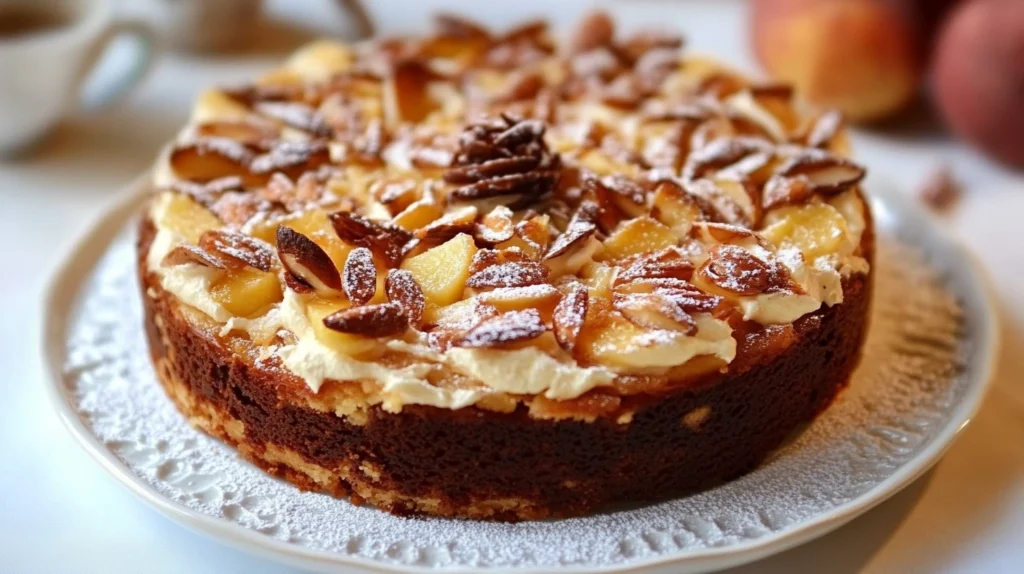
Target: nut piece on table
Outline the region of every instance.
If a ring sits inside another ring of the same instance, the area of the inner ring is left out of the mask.
[[[903,107],[916,94],[922,70],[917,33],[910,17],[909,1],[856,0],[754,0],[751,20],[754,49],[764,67],[778,79],[793,84],[814,103],[839,109],[852,121],[862,122],[882,119]]]

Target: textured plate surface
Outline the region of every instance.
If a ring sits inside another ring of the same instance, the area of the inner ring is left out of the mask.
[[[985,286],[969,256],[942,236],[932,221],[883,184],[871,183],[879,236],[874,310],[864,358],[850,386],[827,411],[753,473],[712,490],[671,501],[575,519],[509,525],[444,519],[406,519],[318,494],[305,494],[240,460],[232,449],[190,428],[156,384],[145,343],[134,266],[134,215],[139,208],[139,185],[76,245],[55,277],[49,299],[45,346],[53,376],[52,395],[68,426],[94,456],[133,491],[175,519],[230,543],[308,568],[395,571],[437,567],[472,571],[490,569],[601,571],[640,567],[673,573],[726,567],[766,556],[828,532],[887,498],[932,465],[975,411],[985,391],[997,345],[995,324]]]

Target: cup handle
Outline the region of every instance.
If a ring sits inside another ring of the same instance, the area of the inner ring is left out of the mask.
[[[122,99],[145,78],[152,66],[156,53],[156,33],[147,23],[136,20],[122,20],[111,23],[101,36],[96,39],[81,66],[75,92],[78,96],[78,109],[93,110],[105,108]],[[115,39],[125,35],[133,40],[132,51],[132,60],[129,66],[119,72],[118,76],[89,97],[85,97],[81,89],[101,58]]]

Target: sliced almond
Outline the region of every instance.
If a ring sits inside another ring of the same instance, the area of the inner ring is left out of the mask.
[[[210,210],[226,224],[240,227],[247,222],[258,216],[265,216],[274,212],[274,205],[269,201],[253,193],[245,191],[229,191],[221,195],[210,206]]]
[[[549,320],[555,306],[561,298],[561,292],[551,284],[538,284],[524,287],[503,287],[482,293],[477,297],[483,302],[493,306],[501,312],[526,309],[531,308],[536,309],[541,313],[542,319]]]
[[[586,15],[578,24],[568,43],[569,54],[581,54],[603,46],[610,46],[614,38],[614,21],[608,13],[603,11],[595,11]]]
[[[508,312],[483,321],[478,325],[470,330],[460,339],[452,343],[456,346],[470,348],[492,348],[532,340],[543,334],[546,330],[538,311],[534,309]]]
[[[384,111],[386,124],[392,130],[402,123],[420,123],[437,107],[428,92],[429,83],[435,79],[434,74],[425,63],[417,59],[404,59],[394,63],[390,73],[384,82]]]
[[[243,233],[223,230],[211,230],[203,233],[199,240],[199,246],[204,250],[211,253],[217,253],[236,267],[249,266],[262,271],[270,271],[273,264],[274,251],[271,245],[259,239]]]
[[[475,289],[482,289],[508,287],[522,287],[540,284],[547,281],[549,272],[546,266],[533,261],[517,262],[501,263],[487,267],[480,271],[471,275],[466,282],[466,286]]]
[[[341,275],[343,291],[352,303],[356,305],[362,305],[370,301],[376,293],[377,281],[377,273],[370,250],[364,247],[357,247],[349,252]]]
[[[861,166],[851,161],[836,155],[825,152],[812,152],[808,151],[791,158],[778,168],[777,174],[786,177],[804,176],[817,193],[836,194],[849,189],[860,182],[866,176],[866,170]]]
[[[491,35],[487,28],[476,22],[455,14],[447,13],[439,13],[434,15],[434,23],[439,35],[460,38],[478,38],[490,40]]]
[[[475,206],[465,206],[446,214],[422,228],[416,231],[415,236],[426,246],[440,245],[461,233],[473,234],[476,230],[476,219],[479,212]]]
[[[384,337],[396,335],[405,331],[408,326],[408,320],[401,306],[396,303],[389,302],[378,304],[352,307],[338,311],[324,318],[322,323],[329,329],[340,332],[368,337]]]
[[[392,269],[388,273],[385,284],[386,293],[389,301],[400,305],[407,318],[410,325],[417,326],[421,323],[426,303],[422,289],[408,270]]]
[[[333,130],[321,114],[311,107],[305,104],[297,102],[260,102],[255,105],[255,111],[263,115],[279,121],[290,127],[308,132],[318,137],[329,137],[333,134]]]
[[[398,214],[419,199],[419,184],[414,178],[393,178],[377,181],[371,186],[370,191],[377,201],[386,206],[392,215]]]
[[[278,227],[277,234],[277,248],[279,257],[285,269],[296,280],[322,294],[334,295],[342,293],[342,284],[340,274],[328,255],[320,246],[304,235],[284,225]]]
[[[521,250],[515,247],[499,250],[486,248],[478,250],[474,256],[469,268],[470,275],[475,274],[491,266],[505,263],[516,262],[529,262],[530,258]]]
[[[280,137],[280,128],[271,122],[265,121],[259,121],[255,118],[248,118],[244,119],[219,120],[203,123],[196,126],[196,134],[204,138],[218,137],[232,140],[249,145],[257,145],[265,141],[274,140]]]
[[[730,294],[738,296],[752,296],[765,292],[771,285],[772,269],[763,261],[741,247],[723,244],[714,246],[711,250],[708,259],[696,272],[699,277],[714,286]]]
[[[575,345],[584,323],[589,306],[589,295],[588,290],[585,286],[577,284],[572,287],[568,294],[564,296],[555,308],[552,319],[554,334],[560,346],[571,353]]]
[[[228,263],[218,256],[196,246],[188,244],[184,244],[171,249],[164,257],[161,262],[161,266],[174,266],[192,264],[218,269],[227,269]]]
[[[519,156],[487,160],[481,163],[462,166],[450,167],[444,174],[445,181],[455,184],[470,184],[499,177],[525,173],[529,172],[538,166],[541,159],[539,156]]]
[[[841,113],[836,110],[828,110],[817,117],[811,125],[805,138],[806,145],[817,148],[828,148],[834,138],[842,128],[843,124],[843,118]]]
[[[513,215],[512,210],[505,206],[497,206],[489,213],[482,218],[480,223],[476,225],[476,231],[474,236],[479,242],[490,245],[495,245],[510,240],[514,235],[515,227],[512,219]]]
[[[389,267],[396,267],[406,253],[405,248],[413,238],[412,234],[396,226],[372,221],[361,216],[343,211],[338,211],[329,215],[332,226],[339,237],[345,242],[370,249],[376,255],[382,258]]]
[[[600,209],[595,203],[587,201],[581,204],[567,226],[564,232],[557,237],[548,248],[544,255],[545,260],[553,259],[582,247],[597,231],[596,220],[599,214]]]
[[[734,243],[749,240],[753,240],[762,245],[768,245],[767,241],[757,233],[747,228],[735,225],[713,222],[701,222],[696,225],[698,236],[704,241],[722,243]]]
[[[758,223],[762,214],[762,205],[756,189],[747,182],[742,182],[731,180],[714,180],[703,178],[686,182],[686,191],[697,200],[703,213],[712,221],[750,228]]]
[[[676,259],[661,261],[643,258],[631,264],[617,275],[617,281],[626,282],[642,278],[672,278],[684,280],[690,280],[694,271],[694,267],[688,260]]]
[[[538,171],[530,173],[518,173],[482,180],[475,183],[454,189],[449,196],[454,200],[471,201],[506,196],[521,195],[531,197],[537,197],[548,193],[553,187],[557,180],[553,173],[545,171]]]
[[[330,155],[327,145],[321,142],[291,141],[279,141],[270,150],[254,158],[249,167],[252,174],[267,177],[274,172],[281,171],[293,179],[297,179],[304,172],[314,170],[330,162]]]
[[[239,176],[244,178],[249,172],[249,167],[255,154],[246,146],[233,140],[224,138],[205,138],[174,146],[169,156],[169,165],[177,177],[199,183],[204,183],[228,176]]]
[[[762,194],[762,208],[766,210],[782,205],[801,203],[813,195],[815,190],[807,178],[803,177],[787,177],[775,175],[766,182]]]
[[[770,151],[770,143],[760,139],[747,137],[732,137],[713,140],[702,147],[696,148],[692,151],[683,168],[682,176],[684,180],[690,181],[705,177],[713,171],[719,170],[737,162],[754,153]]]
[[[617,295],[613,302],[614,307],[628,320],[638,326],[650,329],[657,329],[680,332],[687,335],[693,335],[697,329],[696,324],[692,317],[671,299],[657,292],[652,293]]]

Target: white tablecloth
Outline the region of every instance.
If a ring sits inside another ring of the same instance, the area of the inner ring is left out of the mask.
[[[173,55],[165,57],[139,92],[118,108],[69,119],[34,156],[0,165],[0,255],[3,277],[0,283],[0,454],[0,572],[285,572],[286,568],[223,546],[178,526],[134,498],[88,457],[63,428],[44,397],[39,343],[43,288],[59,254],[116,190],[146,168],[158,148],[186,118],[190,100],[202,85],[240,81],[268,66],[313,31],[341,30],[335,7],[327,1],[305,0],[290,3],[298,12],[275,24],[252,53],[209,59]],[[860,158],[871,168],[911,190],[939,162],[949,162],[969,189],[948,225],[985,261],[1001,297],[1005,321],[1003,357],[994,390],[975,421],[935,469],[886,503],[827,537],[737,571],[742,572],[1024,572],[1024,301],[1024,177],[990,163],[938,132],[897,127],[854,135]],[[694,50],[718,54],[742,67],[754,68],[745,44],[744,3],[736,1],[647,0],[613,4],[627,23],[676,22],[684,29]],[[437,3],[469,11],[497,24],[530,14],[574,15],[582,2],[453,0]],[[389,29],[420,27],[429,12],[422,1],[378,0],[372,9]],[[124,1],[136,13],[142,3]],[[286,2],[272,4],[276,13]]]

